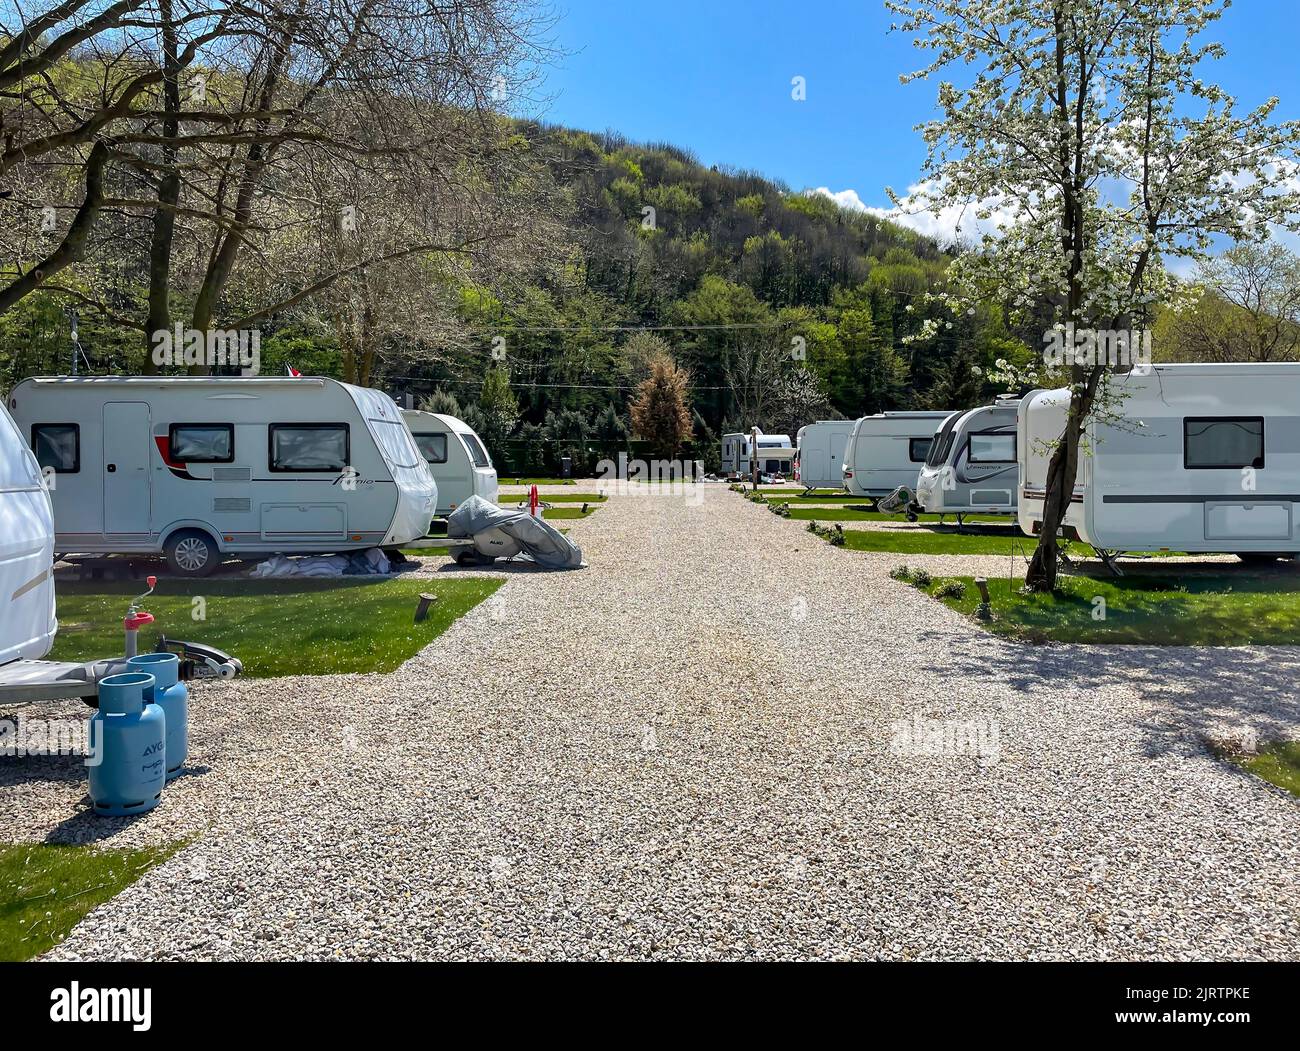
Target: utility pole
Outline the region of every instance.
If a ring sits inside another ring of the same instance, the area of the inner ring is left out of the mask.
[[[78,337],[78,316],[75,308],[69,308],[68,315],[70,323],[71,359],[71,375],[75,377],[78,373],[80,347]]]
[[[751,479],[752,489],[756,492],[758,488],[758,456],[757,452],[758,448],[757,442],[759,429],[756,425],[751,428],[750,447],[751,469]]]

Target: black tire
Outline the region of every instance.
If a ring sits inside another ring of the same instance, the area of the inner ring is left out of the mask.
[[[179,576],[197,578],[205,577],[212,573],[220,561],[220,551],[209,535],[200,530],[181,530],[169,537],[165,547],[166,560],[172,571]]]

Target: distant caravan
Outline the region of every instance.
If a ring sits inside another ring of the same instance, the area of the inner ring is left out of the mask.
[[[796,452],[788,435],[780,434],[765,434],[759,428],[757,437],[758,453],[758,471],[760,475],[769,477],[790,473]],[[721,470],[724,476],[730,478],[750,478],[752,470],[751,458],[752,434],[745,432],[731,432],[723,435],[721,443]]]
[[[437,504],[437,487],[393,400],[381,392],[324,378],[166,377],[41,377],[20,382],[9,395],[8,406],[48,478],[53,504],[57,552],[164,554],[176,574],[204,577],[226,556],[259,557],[274,553],[335,552],[400,545],[426,535]]]
[[[472,495],[477,495],[490,502],[496,502],[499,490],[497,473],[481,439],[467,423],[455,417],[415,410],[403,410],[403,417],[437,484],[438,494],[437,516],[446,516]]]
[[[824,420],[809,424],[799,429],[796,439],[797,454],[794,464],[795,479],[809,493],[819,489],[843,490],[844,486],[843,465],[846,446],[855,426],[855,420]]]
[[[1239,363],[1235,364],[1155,364],[1110,379],[1114,416],[1090,418],[1081,445],[1076,483],[1062,527],[1063,535],[1090,543],[1105,559],[1114,552],[1175,550],[1196,553],[1232,553],[1247,561],[1293,558],[1300,550],[1300,421],[1297,417],[1300,363]],[[1068,389],[1030,392],[1020,403],[1018,427],[1019,463],[1019,525],[1029,535],[1041,533],[1047,469],[1051,453],[1063,432],[1069,401]]]
[[[863,417],[856,421],[846,443],[842,468],[842,486],[850,494],[878,500],[892,493],[900,487],[915,491],[920,471],[930,451],[935,430],[950,414],[944,411],[891,411]]]
[[[993,404],[949,415],[935,433],[929,454],[918,478],[914,511],[936,514],[954,514],[960,521],[969,514],[1015,516],[1018,475],[1016,420],[1018,399],[1001,398]]]

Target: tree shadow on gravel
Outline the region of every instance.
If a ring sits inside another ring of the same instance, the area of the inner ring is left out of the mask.
[[[1127,646],[1036,645],[992,640],[975,627],[969,639],[938,631],[922,634],[930,651],[946,652],[947,659],[932,662],[933,674],[966,684],[989,677],[1008,684],[1018,691],[1046,698],[1057,691],[1087,692],[1124,688],[1151,705],[1151,715],[1142,721],[1146,755],[1154,757],[1176,750],[1184,750],[1214,724],[1249,725],[1264,739],[1295,733],[1300,723],[1300,695],[1296,694],[1300,671],[1300,647],[1216,648]]]

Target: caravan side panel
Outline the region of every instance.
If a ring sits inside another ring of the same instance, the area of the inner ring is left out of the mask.
[[[54,530],[52,508],[37,464],[8,412],[0,405],[0,665],[19,659],[36,659],[47,655],[57,630],[52,566]]]

